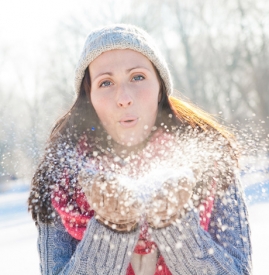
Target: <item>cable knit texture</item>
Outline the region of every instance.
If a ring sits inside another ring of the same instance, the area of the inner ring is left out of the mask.
[[[176,156],[188,156],[188,158],[178,157],[177,168],[181,160],[200,175],[202,184],[198,181],[192,199],[193,206],[196,211],[190,209],[177,225],[173,225],[158,230],[152,228],[148,233],[152,236],[146,239],[156,244],[161,254],[157,262],[155,275],[180,274],[251,274],[251,256],[250,235],[247,211],[243,196],[243,191],[236,172],[234,169],[235,165],[224,139],[220,136],[212,135],[208,132],[204,134],[188,128],[184,132],[180,132]],[[139,238],[139,230],[131,233],[117,233],[100,224],[93,218],[89,220],[88,225],[83,228],[80,240],[76,240],[78,237],[69,233],[71,227],[80,226],[80,223],[71,222],[75,216],[63,215],[57,210],[54,224],[44,224],[39,220],[38,224],[39,234],[39,250],[41,261],[41,268],[42,274],[129,274],[134,274],[130,264],[132,254]],[[59,204],[60,209],[77,209],[72,207],[74,199],[77,207],[84,204],[78,204],[82,200],[77,200],[81,196],[75,196],[75,190],[70,181],[59,181],[59,184],[54,184],[54,190],[59,190],[67,185],[66,191],[73,192],[70,196],[64,195],[60,198],[66,198],[70,204]],[[103,155],[102,167],[106,167],[105,159],[110,164],[112,162],[108,155]],[[148,145],[151,152],[159,152],[158,147],[151,148],[152,142]],[[76,161],[72,154],[70,158],[70,168],[75,169],[71,164]],[[70,224],[70,228],[63,225],[62,221],[66,221],[66,216]],[[135,170],[139,169],[130,161],[130,167]],[[153,163],[153,158],[149,159],[142,157],[148,163]],[[129,174],[128,166],[125,162],[126,170]],[[198,194],[203,200],[197,200]],[[94,154],[89,154],[91,159]],[[63,174],[59,174],[60,180]],[[174,151],[177,147],[172,147]],[[73,185],[77,186],[76,181]]]
[[[114,275],[125,274],[129,263],[131,259],[131,255],[138,240],[139,230],[137,230],[128,234],[120,234],[108,229],[100,224],[93,218],[92,218],[87,227],[83,240],[79,242],[70,236],[65,229],[61,222],[57,222],[52,225],[41,223],[38,224],[39,234],[38,245],[41,258],[41,273],[44,274],[57,275],[55,274],[84,275],[88,274],[93,275]]]
[[[152,235],[160,250],[170,271],[174,274],[208,274],[226,275],[245,274],[251,274],[251,257],[250,234],[248,222],[248,215],[240,187],[240,183],[230,187],[224,197],[216,199],[214,208],[211,214],[211,220],[208,233],[199,226],[199,216],[197,211],[191,211],[186,216],[178,225],[171,226],[165,229],[153,230]]]
[[[166,62],[152,38],[143,30],[135,26],[126,24],[119,24],[97,29],[90,33],[87,38],[75,72],[75,90],[78,95],[82,81],[86,69],[92,61],[104,52],[117,49],[130,49],[143,54],[154,64],[165,84],[166,90],[168,95],[172,94],[172,90],[173,90],[170,72]]]
[[[237,180],[226,192],[224,196],[216,198],[211,215],[211,220],[207,233],[201,226],[198,212],[190,211],[181,221],[178,225],[173,225],[166,228],[152,231],[152,236],[172,274],[212,274],[216,275],[245,274],[251,274],[251,256],[250,235],[247,212],[240,184]],[[83,240],[79,242],[69,235],[59,220],[53,225],[38,223],[39,235],[38,243],[41,260],[41,268],[42,274],[125,274],[131,258],[131,254],[138,239],[139,232],[124,234],[116,233],[99,224],[93,217],[88,224]]]

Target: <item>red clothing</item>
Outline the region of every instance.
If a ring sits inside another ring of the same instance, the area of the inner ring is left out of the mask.
[[[94,215],[94,213],[87,201],[86,197],[81,188],[75,188],[73,193],[71,196],[67,191],[70,184],[68,172],[65,170],[61,184],[57,185],[52,194],[51,202],[53,206],[60,216],[63,224],[70,235],[76,239],[81,240],[86,229],[87,224]],[[212,189],[211,196],[208,197],[207,201],[202,204],[200,208],[200,225],[204,230],[208,230],[208,226],[210,221],[210,214],[212,210],[214,199]],[[139,238],[145,242],[146,246],[144,247],[137,245],[135,248],[134,252],[140,254],[147,254],[151,252],[152,245],[157,245],[147,240],[147,230],[142,231]],[[155,275],[171,275],[171,273],[168,269],[162,256],[160,256],[157,263]],[[86,141],[83,137],[77,149],[79,154],[80,155],[89,150]],[[127,270],[127,275],[135,275],[131,263]]]
[[[61,187],[54,191],[52,197],[52,204],[60,216],[63,223],[68,233],[73,237],[79,240],[83,239],[83,234],[86,229],[87,224],[94,215],[94,211],[90,207],[82,190],[75,189],[75,191],[72,198],[75,202],[75,207],[68,206],[68,201],[71,199],[66,190],[62,185]],[[209,197],[207,201],[203,205],[200,212],[200,224],[204,230],[207,230],[210,220],[210,214],[212,210],[213,204],[213,197]],[[146,254],[151,252],[151,248],[154,243],[147,241],[145,238],[147,232],[141,232],[140,239],[144,239],[147,247],[136,246],[134,252],[140,254]],[[171,275],[171,273],[168,269],[166,265],[162,256],[160,256],[158,260],[155,275]],[[135,275],[135,274],[130,263],[126,275]],[[64,177],[65,185],[68,186],[69,184],[69,179],[67,173]]]

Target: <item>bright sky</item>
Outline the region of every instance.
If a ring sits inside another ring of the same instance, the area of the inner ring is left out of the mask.
[[[31,95],[34,91],[32,77],[34,76],[26,72],[33,72],[33,69],[42,56],[42,52],[41,47],[44,47],[55,31],[60,22],[64,21],[69,15],[78,15],[82,8],[89,5],[89,1],[83,0],[70,1],[64,0],[16,0],[7,0],[9,1],[0,0],[0,63],[2,70],[0,70],[1,83],[8,86],[14,81],[14,70],[23,74],[24,81],[27,86],[27,92]]]
[[[97,19],[100,12],[100,16],[106,17],[106,12],[113,10],[114,20],[117,20],[117,16],[124,10],[124,4],[117,0],[45,0],[0,0],[0,79],[2,91],[7,94],[11,91],[32,97],[36,92],[34,77],[37,66],[41,67],[46,58],[43,51],[55,40],[55,34],[59,28],[60,24],[73,18],[79,19],[83,22],[83,17],[94,15]],[[24,81],[22,86],[19,79]],[[96,27],[98,26],[98,22],[96,22]]]
[[[0,37],[2,42],[13,44],[17,42],[23,42],[25,44],[30,44],[41,40],[46,35],[50,34],[53,30],[56,24],[66,15],[72,11],[76,10],[79,1],[71,1],[57,0],[53,1],[49,0],[45,1],[37,0],[14,0],[2,1],[0,12]]]
[[[18,42],[28,46],[32,44],[35,44],[43,40],[48,35],[52,34],[58,24],[69,16],[79,17],[83,11],[100,12],[100,6],[106,9],[109,9],[112,1],[82,0],[9,0],[0,0],[0,45],[7,44],[11,46]],[[114,0],[113,5],[119,11],[123,9],[122,2],[119,7],[119,1]]]
[[[72,17],[77,18],[82,18],[87,13],[96,15],[98,18],[98,12],[102,11],[105,16],[105,12],[111,8],[111,4],[113,1],[113,7],[118,11],[123,10],[122,3],[116,0],[112,1],[108,0],[98,1],[100,0],[0,0],[0,77],[1,85],[8,87],[11,82],[14,81],[14,72],[23,72],[23,78],[27,85],[33,85],[32,80],[34,76],[27,72],[33,72],[37,62],[40,64],[43,56],[43,49],[50,43],[52,38],[55,38],[55,33],[60,24],[66,20],[68,20]],[[34,91],[34,87],[27,87],[27,92],[31,95]]]

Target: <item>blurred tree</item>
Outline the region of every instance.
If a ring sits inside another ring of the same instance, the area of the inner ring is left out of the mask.
[[[46,43],[39,48],[39,57],[33,60],[32,66],[28,66],[26,56],[21,63],[12,54],[14,49],[1,46],[0,53],[0,121],[0,150],[1,156],[0,173],[15,173],[19,170],[22,175],[26,167],[32,167],[43,152],[44,145],[54,121],[68,109],[74,99],[73,86],[74,70],[86,36],[93,28],[112,23],[131,23],[146,29],[156,40],[166,58],[171,71],[175,86],[183,95],[213,114],[221,114],[229,123],[238,124],[242,128],[247,127],[257,134],[257,139],[264,137],[269,133],[269,24],[269,6],[266,0],[225,0],[220,1],[208,0],[181,1],[177,0],[131,0],[123,2],[119,0],[105,0],[84,6],[60,23],[52,36],[46,39]],[[12,80],[7,86],[3,72],[10,70],[8,59],[12,59],[13,67]],[[26,164],[19,168],[17,162]]]

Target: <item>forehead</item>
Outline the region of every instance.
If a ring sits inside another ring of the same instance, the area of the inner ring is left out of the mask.
[[[89,68],[91,72],[102,69],[110,69],[122,67],[127,69],[133,67],[139,67],[139,66],[153,69],[153,66],[151,62],[147,57],[140,53],[136,51],[128,49],[119,49],[115,50],[111,50],[103,53],[90,63]]]

